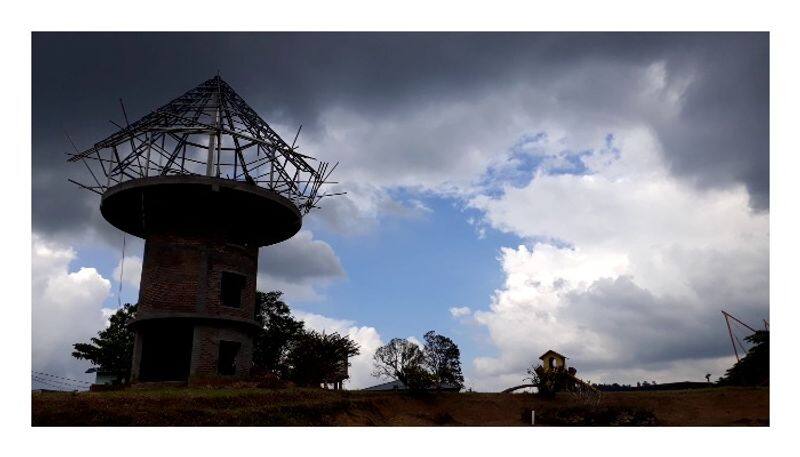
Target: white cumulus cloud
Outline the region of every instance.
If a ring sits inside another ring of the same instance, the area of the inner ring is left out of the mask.
[[[483,212],[485,224],[531,241],[526,245],[501,248],[500,261],[506,277],[504,286],[493,294],[489,308],[474,312],[475,321],[485,326],[500,354],[490,357],[477,357],[473,362],[475,382],[480,388],[498,388],[520,377],[537,356],[550,348],[566,354],[577,368],[596,381],[635,382],[637,377],[662,381],[684,376],[701,380],[707,370],[718,370],[728,348],[719,310],[725,308],[753,322],[768,316],[769,248],[769,215],[750,209],[748,193],[744,186],[701,191],[673,177],[662,159],[659,143],[646,128],[619,131],[619,155],[599,148],[581,157],[587,174],[555,174],[540,170],[523,186],[504,185],[499,196],[478,195],[468,203]],[[691,372],[667,369],[678,365],[697,367]],[[695,360],[681,365],[681,360]]]
[[[468,316],[472,313],[471,309],[466,306],[462,306],[464,307],[450,307],[449,311],[452,317],[457,318]]]
[[[117,281],[122,277],[122,283],[133,286],[138,289],[142,271],[142,258],[134,255],[135,256],[126,256],[123,262],[122,258],[113,271],[113,279]]]
[[[111,283],[93,268],[83,267],[73,270],[70,265],[77,253],[71,248],[49,241],[34,233],[32,242],[32,370],[78,379],[91,379],[83,373],[89,366],[88,362],[75,360],[71,355],[73,343],[87,341],[103,327],[107,319],[101,307],[104,300],[109,296]]]

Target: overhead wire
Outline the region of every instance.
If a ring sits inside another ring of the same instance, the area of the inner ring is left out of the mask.
[[[118,292],[117,296],[118,300],[118,307],[122,307],[121,300],[121,295],[123,278],[124,270],[125,252],[126,244],[126,236],[127,235],[123,234],[123,240],[121,258],[120,268],[120,272],[118,286]]]
[[[77,383],[88,384],[92,384],[91,382],[69,378],[48,373],[31,370],[32,374],[49,377],[50,378],[60,379],[68,381],[72,381]]]
[[[55,388],[61,391],[73,391],[88,390],[87,386],[81,386],[74,384],[65,383],[58,381],[46,379],[39,377],[35,375],[32,375],[32,381],[40,384]]]

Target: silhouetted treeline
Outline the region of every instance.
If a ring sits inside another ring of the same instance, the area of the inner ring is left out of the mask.
[[[640,383],[635,386],[627,384],[620,384],[616,383],[610,384],[591,384],[601,391],[608,392],[631,391],[649,391],[672,390],[678,390],[704,388],[712,387],[715,385],[707,382],[695,382],[685,381],[683,382],[676,382],[660,384],[654,383]]]
[[[726,372],[725,376],[719,379],[718,384],[722,385],[765,386],[769,386],[769,332],[764,330],[759,330],[744,339],[753,345],[745,356]]]

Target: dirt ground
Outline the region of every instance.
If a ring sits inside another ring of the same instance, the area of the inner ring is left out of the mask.
[[[32,422],[33,426],[64,425],[116,426],[163,425],[257,426],[280,425],[362,426],[530,426],[531,410],[535,411],[536,425],[568,425],[757,426],[769,425],[769,388],[734,388],[729,387],[674,391],[604,393],[598,405],[587,405],[563,393],[553,399],[542,399],[530,394],[470,393],[445,393],[416,396],[394,392],[329,391],[318,389],[265,389],[197,388],[137,389],[109,392],[59,393],[34,393],[32,397]]]

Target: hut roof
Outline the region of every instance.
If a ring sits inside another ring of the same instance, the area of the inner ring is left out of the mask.
[[[538,358],[541,360],[545,360],[545,358],[549,355],[553,355],[557,356],[561,358],[567,359],[567,357],[563,355],[552,350],[549,350],[543,354]]]

